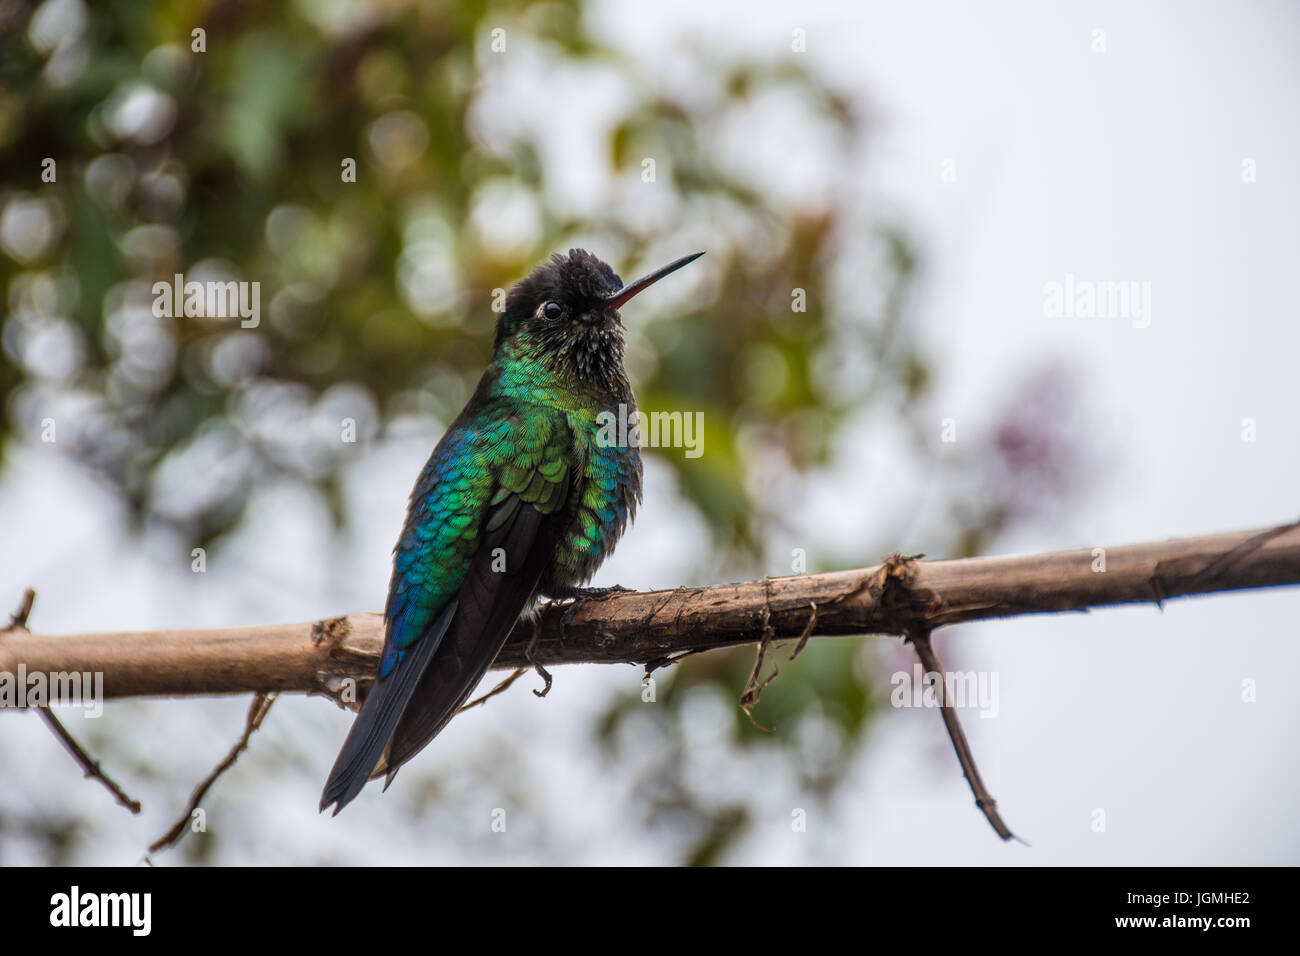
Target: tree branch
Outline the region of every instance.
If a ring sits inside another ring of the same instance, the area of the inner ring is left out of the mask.
[[[922,633],[959,622],[1023,614],[1082,610],[1107,605],[1155,602],[1192,594],[1300,583],[1300,523],[1281,527],[1103,549],[1087,549],[1025,556],[923,561],[895,557],[879,567],[665,591],[622,591],[543,608],[537,629],[518,628],[493,666],[506,669],[582,662],[646,664],[685,653],[759,642],[769,627],[771,640],[848,635]],[[371,679],[383,644],[382,617],[363,612],[313,623],[132,633],[38,636],[21,629],[0,632],[0,672],[16,673],[19,663],[31,672],[102,672],[106,697],[295,692],[339,695]],[[810,635],[804,635],[814,604],[816,615]]]

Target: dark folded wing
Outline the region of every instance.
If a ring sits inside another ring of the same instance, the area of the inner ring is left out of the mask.
[[[323,792],[320,809],[336,804],[335,815],[362,791],[419,684],[421,676],[456,615],[457,603],[451,600],[396,669],[385,678],[376,681],[353,725],[332,769]]]
[[[434,452],[417,487],[397,555],[387,611],[388,632],[379,675],[336,762],[322,797],[322,809],[337,802],[336,813],[359,793],[368,778],[386,773],[390,777],[442,729],[477,685],[535,593],[543,571],[552,559],[570,510],[572,435],[563,414],[533,410],[528,415],[507,415],[490,425],[452,429]]]
[[[509,636],[520,615],[532,599],[545,566],[552,557],[562,528],[561,516],[553,507],[558,501],[527,502],[519,494],[511,494],[496,506],[482,545],[456,598],[457,612],[399,722],[385,758],[373,775],[386,774],[389,784],[400,767],[428,744],[456,713],[485,674]]]

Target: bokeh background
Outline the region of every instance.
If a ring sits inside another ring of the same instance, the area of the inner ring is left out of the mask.
[[[870,564],[895,549],[934,557],[1099,546],[1291,521],[1300,477],[1298,285],[1300,13],[1287,2],[1110,4],[493,2],[102,3],[0,1],[0,602],[37,588],[33,630],[48,633],[272,623],[380,608],[408,490],[438,436],[468,396],[490,353],[493,297],[552,251],[585,246],[629,277],[697,248],[709,255],[626,310],[629,364],[643,409],[704,411],[704,456],[650,449],[641,518],[593,583],[658,588]],[[336,820],[316,815],[320,787],[352,718],[322,699],[281,698],[247,753],[203,802],[208,826],[154,863],[1173,863],[1300,863],[1296,672],[1300,592],[1274,591],[963,626],[938,639],[948,667],[998,675],[997,717],[964,717],[981,768],[1008,821],[1033,847],[1000,844],[975,809],[936,713],[889,707],[890,675],[913,661],[895,638],[816,640],[763,694],[756,729],[736,707],[753,651],[714,652],[658,674],[656,701],[643,702],[638,667],[559,667],[548,699],[527,693],[532,677],[456,722],[381,797],[374,787]],[[67,724],[145,810],[133,818],[81,773],[33,714],[0,714],[0,863],[137,863],[240,733],[246,699],[113,702],[97,721],[68,710]],[[154,317],[150,285],[174,275],[260,282],[263,321]],[[1152,283],[1152,320],[1046,318],[1043,288],[1066,277]]]

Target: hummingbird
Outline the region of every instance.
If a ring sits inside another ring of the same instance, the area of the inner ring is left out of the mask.
[[[584,249],[571,249],[567,257],[557,253],[512,287],[496,327],[492,359],[470,399],[438,443],[416,481],[394,557],[385,613],[385,642],[376,677],[322,790],[321,811],[334,804],[335,815],[358,795],[368,780],[384,776],[386,790],[399,770],[443,729],[485,674],[519,620],[532,611],[538,598],[574,598],[615,546],[641,499],[642,467],[638,444],[612,445],[599,424],[601,413],[633,415],[637,409],[624,362],[624,329],[619,310],[637,294],[704,254],[687,255],[626,286],[609,265]]]

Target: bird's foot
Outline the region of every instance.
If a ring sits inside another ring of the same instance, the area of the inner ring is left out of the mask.
[[[620,592],[630,593],[634,590],[620,585],[614,585],[609,587],[589,588],[574,588],[557,597],[547,598],[547,606],[561,605],[563,609],[560,618],[559,628],[561,641],[567,639],[567,629],[574,614],[583,602],[589,600],[604,600]],[[541,636],[541,617],[537,616],[533,621],[533,635],[524,652],[525,658],[544,681],[545,685],[542,690],[532,690],[537,697],[545,697],[550,691],[553,681],[552,675],[539,663],[533,657],[534,650]]]
[[[559,625],[561,640],[567,640],[567,628],[582,599],[576,597],[569,602],[562,612]]]
[[[533,621],[533,635],[524,652],[525,659],[529,661],[537,673],[544,681],[544,686],[542,690],[533,690],[534,695],[542,699],[548,694],[552,686],[553,680],[552,675],[539,663],[534,660],[533,651],[542,634],[540,617]]]

